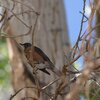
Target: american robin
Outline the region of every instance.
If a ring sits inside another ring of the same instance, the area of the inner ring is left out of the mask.
[[[24,52],[27,59],[30,65],[33,67],[32,64],[34,60],[34,64],[41,64],[41,63],[45,65],[46,66],[42,67],[40,66],[38,69],[49,75],[51,74],[46,70],[49,69],[53,72],[59,76],[60,75],[60,71],[59,73],[58,69],[56,69],[54,65],[43,51],[39,48],[35,46],[34,45],[33,53],[32,50],[32,44],[28,43],[23,43],[25,44],[20,43],[20,46],[21,44],[24,48]],[[32,58],[31,56],[32,54]]]

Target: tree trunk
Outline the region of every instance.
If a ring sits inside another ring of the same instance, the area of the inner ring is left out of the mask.
[[[14,16],[9,20],[8,24],[5,29],[7,33],[10,36],[14,36],[17,38],[8,38],[8,42],[9,54],[12,70],[12,79],[13,87],[15,92],[24,87],[28,87],[35,86],[35,81],[34,77],[28,69],[26,65],[21,58],[23,58],[20,56],[22,56],[20,52],[16,46],[15,40],[19,43],[23,43],[28,42],[32,43],[34,40],[34,45],[35,45],[42,49],[48,56],[55,65],[55,67],[56,67],[61,70],[64,64],[64,49],[66,46],[65,53],[68,49],[69,40],[66,27],[65,15],[64,12],[64,7],[63,0],[18,0],[2,0],[4,6],[7,7],[7,15],[8,17],[12,15],[10,14],[16,15],[20,13],[23,13],[16,17],[17,16]],[[32,100],[38,100],[40,96],[42,100],[48,100],[48,96],[44,93],[43,95],[42,93],[42,98],[36,89],[30,88],[32,89],[25,89],[19,94],[17,99],[15,100],[19,100],[20,98],[29,97],[34,97],[34,99]],[[54,75],[48,76],[44,74],[41,72],[39,72],[38,76],[40,82],[41,80],[43,85],[49,83],[54,80],[56,76]],[[53,93],[55,90],[57,86],[56,82],[53,86],[50,86],[49,90],[46,91],[49,93]],[[35,31],[33,34],[33,28],[35,27],[35,23],[37,16],[33,11],[32,9],[35,9],[33,10],[40,13],[40,16],[39,14],[38,19]],[[21,35],[26,33],[29,32],[29,34],[23,36],[17,37],[15,36]],[[32,25],[32,29],[30,33],[29,31],[29,27],[31,27]],[[58,98],[60,99],[59,100],[64,99],[63,96]],[[26,13],[23,12],[28,12]],[[33,35],[34,33],[34,38]],[[20,21],[19,19],[20,17]]]
[[[95,47],[96,45],[96,51],[95,55],[96,57],[100,57],[100,27],[99,25],[96,29],[96,33],[97,41],[94,42],[96,42]],[[95,22],[96,25],[100,24],[100,1],[98,0],[95,1],[96,5],[96,24]],[[97,74],[96,77],[98,82],[100,83],[100,68],[99,68],[96,73]]]

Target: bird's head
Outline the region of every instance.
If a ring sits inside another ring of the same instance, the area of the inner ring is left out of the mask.
[[[24,44],[20,43],[20,45],[24,47],[24,49],[28,49],[27,48],[32,46],[31,43],[22,43]]]

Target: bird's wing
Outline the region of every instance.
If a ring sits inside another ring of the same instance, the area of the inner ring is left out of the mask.
[[[35,46],[34,48],[37,53],[38,51],[38,53],[44,60],[48,62],[50,66],[47,68],[49,69],[53,72],[58,76],[61,76],[61,72],[56,68],[55,67],[54,65],[43,51],[39,48]],[[42,69],[39,69],[45,72],[46,73],[51,74],[47,72],[46,68]]]
[[[35,46],[34,47],[35,51],[38,52],[38,53],[45,61],[49,61],[52,62],[50,60],[44,52],[39,48]]]
[[[49,63],[52,69],[54,66],[54,65],[50,60],[46,54],[39,48],[35,46],[34,47],[35,51],[39,53],[38,54],[44,59],[44,61],[50,62]]]

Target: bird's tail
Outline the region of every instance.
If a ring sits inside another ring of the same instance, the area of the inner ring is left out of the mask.
[[[53,63],[51,62],[49,63],[50,65],[49,69],[58,76],[60,77],[61,75],[61,71],[55,67]]]

